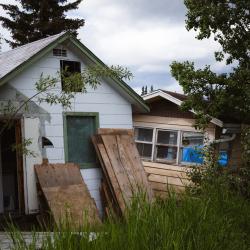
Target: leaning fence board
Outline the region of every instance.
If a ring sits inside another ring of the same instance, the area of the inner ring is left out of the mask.
[[[114,170],[117,180],[122,191],[123,196],[125,201],[127,205],[129,204],[129,200],[133,197],[132,188],[130,181],[126,172],[126,170],[123,165],[120,158],[120,154],[118,150],[118,147],[116,137],[112,135],[102,135],[101,137],[103,141],[106,151],[110,160],[112,164],[112,167]]]
[[[93,137],[93,142],[104,173],[104,177],[110,192],[105,192],[113,195],[114,196],[118,206],[120,207],[122,213],[124,213],[126,206],[130,204],[134,195],[139,194],[139,192],[144,191],[149,201],[151,201],[153,196],[153,192],[150,186],[136,146],[133,139],[132,130],[103,129],[98,131],[101,133]]]
[[[133,170],[134,175],[136,176],[137,184],[141,190],[142,189],[148,195],[148,199],[151,200],[153,196],[152,190],[148,184],[147,174],[146,176],[145,171],[145,170],[141,161],[140,156],[133,138],[134,137],[123,135],[121,137],[120,135],[121,144],[124,145],[126,151],[127,157],[127,162],[129,162],[132,164],[131,167]]]
[[[106,150],[104,146],[103,142],[100,136],[97,135],[92,137],[92,141],[94,144],[97,154],[98,157],[101,164],[102,169],[104,173],[106,181],[109,185],[110,192],[111,192],[114,199],[119,203],[119,207],[121,211],[125,211],[126,206],[125,201],[123,197],[123,195],[117,179],[113,168],[112,166]]]
[[[91,197],[86,185],[83,180],[78,166],[74,164],[69,163],[67,164],[47,164],[35,165],[35,169],[37,177],[39,183],[44,196],[51,211],[51,213],[55,221],[59,225],[63,221],[69,218],[72,222],[72,226],[78,226],[87,223],[92,225],[100,222],[96,206],[92,198]]]

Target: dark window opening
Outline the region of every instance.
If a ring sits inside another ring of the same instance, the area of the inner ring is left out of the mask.
[[[56,56],[63,57],[67,57],[67,51],[64,49],[53,49],[53,55]]]
[[[66,85],[66,80],[64,79],[78,73],[81,73],[81,63],[76,61],[69,61],[61,60],[60,62],[61,78],[62,86],[62,90],[68,92],[68,91],[75,92],[81,92],[82,90],[81,85],[80,87],[78,82],[73,83],[71,81],[70,83],[70,87],[68,86],[68,82]]]

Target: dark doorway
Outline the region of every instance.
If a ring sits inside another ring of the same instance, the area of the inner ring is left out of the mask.
[[[0,196],[2,204],[2,213],[18,213],[22,212],[23,208],[23,176],[22,157],[16,148],[20,148],[21,138],[21,130],[20,121],[16,120],[10,127],[6,128],[0,137],[1,152],[0,159],[0,175],[1,173],[0,184],[1,185],[0,192],[3,192]],[[6,125],[4,123],[0,123],[0,128]]]

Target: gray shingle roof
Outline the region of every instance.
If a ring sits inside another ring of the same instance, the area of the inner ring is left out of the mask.
[[[20,65],[29,59],[41,50],[57,39],[62,36],[65,32],[59,34],[48,37],[34,42],[21,46],[14,49],[6,52],[0,53],[0,79],[12,71]]]

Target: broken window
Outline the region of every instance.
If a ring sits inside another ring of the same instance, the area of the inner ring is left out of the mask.
[[[81,63],[76,61],[71,61],[61,60],[60,62],[61,76],[62,90],[66,92],[70,92],[68,91],[75,92],[80,92],[82,91],[82,87],[78,85],[80,85],[78,80],[73,78],[76,76],[81,73]]]

